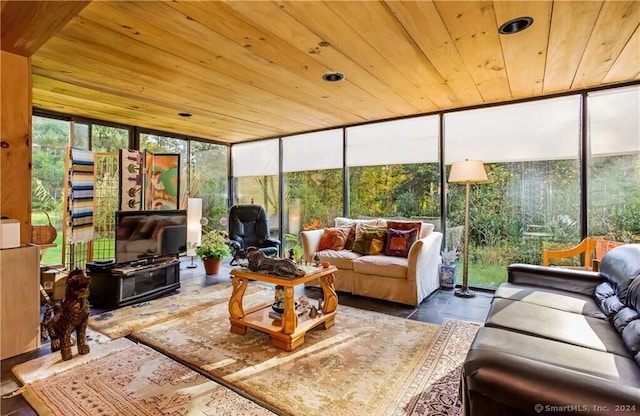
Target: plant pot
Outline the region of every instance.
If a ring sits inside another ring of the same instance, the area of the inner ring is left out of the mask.
[[[444,263],[439,265],[439,271],[440,289],[447,290],[452,290],[455,285],[455,279],[456,265],[452,263]]]
[[[203,262],[206,275],[214,275],[219,273],[222,261],[221,259],[217,258],[209,257],[211,258],[204,259]]]

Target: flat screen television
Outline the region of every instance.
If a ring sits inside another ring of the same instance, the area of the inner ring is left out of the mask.
[[[186,210],[155,210],[151,211],[116,211],[115,216],[115,262],[121,264],[136,262],[152,261],[154,258],[175,255],[186,251],[187,241],[187,215]]]

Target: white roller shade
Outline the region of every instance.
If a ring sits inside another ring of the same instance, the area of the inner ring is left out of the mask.
[[[242,143],[233,145],[231,150],[232,160],[233,177],[262,176],[278,175],[279,169],[279,139],[270,139],[246,143]]]
[[[640,87],[630,87],[593,93],[588,96],[589,128],[590,149],[592,155],[602,156],[635,153],[640,152]]]
[[[458,112],[445,115],[444,135],[445,143],[445,164],[468,159],[476,159],[485,162],[506,162],[569,159],[577,159],[579,152],[580,120],[580,96],[572,96],[554,99]]]
[[[347,166],[366,166],[396,164],[427,163],[434,163],[438,161],[438,116],[425,116],[346,128],[347,154]]]
[[[306,134],[297,135],[283,138],[283,172],[291,172],[342,168],[343,160],[343,152],[342,129],[330,130]]]

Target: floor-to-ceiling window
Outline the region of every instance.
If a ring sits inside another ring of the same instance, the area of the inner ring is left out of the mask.
[[[129,128],[110,125],[90,121],[56,118],[34,115],[32,119],[33,150],[32,155],[33,166],[32,189],[33,224],[42,224],[48,221],[47,214],[58,232],[54,247],[43,248],[42,264],[63,264],[62,251],[64,230],[62,226],[64,203],[64,187],[66,158],[65,149],[69,146],[92,150],[98,154],[103,155],[114,152],[121,148],[127,148],[129,144]],[[96,163],[96,180],[93,198],[98,202],[94,216],[94,259],[112,257],[112,242],[110,241],[114,226],[113,210],[117,207],[117,199],[117,167],[112,163]]]
[[[282,228],[285,239],[285,251],[293,249],[296,257],[300,256],[299,232],[304,229],[321,228],[333,225],[334,218],[343,214],[343,145],[342,128],[315,133],[293,136],[282,139],[282,143],[284,186],[284,212],[285,220]]]
[[[461,250],[469,249],[469,281],[471,285],[494,287],[506,279],[506,265],[516,262],[540,264],[543,245],[576,241],[580,234],[580,95],[445,114],[444,138],[447,173],[451,163],[467,159],[483,161],[489,172],[489,183],[472,184],[470,198],[470,240],[465,248],[461,233],[464,223],[464,208],[465,186],[454,183],[447,184],[447,225],[449,240],[460,241]]]
[[[619,241],[640,243],[640,86],[630,87],[591,93],[587,97],[588,120],[588,192],[587,196],[588,236],[604,236]]]
[[[119,195],[118,154],[119,149],[133,148],[130,138],[130,127],[83,119],[77,120],[72,117],[38,112],[32,119],[33,151],[33,177],[32,188],[33,224],[46,224],[48,214],[58,233],[55,246],[44,250],[42,264],[63,264],[62,253],[65,165],[66,161],[65,148],[71,146],[92,150],[96,156],[96,180],[94,192],[94,259],[112,258],[112,236],[114,228],[114,212],[117,208]],[[160,135],[143,133],[140,138],[141,148],[157,153],[172,153],[180,155],[181,173],[180,206],[186,209],[186,199],[191,186],[191,195],[203,198],[203,214],[218,221],[226,216],[228,196],[227,188],[228,178],[228,146]],[[191,160],[187,163],[187,145],[190,141]]]
[[[280,192],[279,179],[279,138],[239,144],[232,147],[232,172],[234,183],[234,204],[256,204],[264,206],[268,216],[271,237],[279,238],[280,229],[279,218],[280,209],[279,196]]]
[[[55,242],[56,247],[46,249],[43,254],[42,264],[53,264],[58,265],[62,264],[62,225],[64,204],[65,156],[65,148],[70,144],[71,130],[71,121],[38,116],[32,116],[32,123],[32,224],[37,225],[47,224],[49,219],[58,232]]]
[[[228,146],[192,140],[190,144],[190,170],[189,193],[190,197],[202,198],[202,215],[207,218],[212,227],[226,230],[226,225],[228,193],[228,156],[229,150]]]
[[[353,217],[385,217],[420,218],[433,223],[439,230],[440,222],[440,180],[439,157],[439,116],[424,116],[419,117],[352,127],[346,129],[346,161],[349,177],[349,215]]]

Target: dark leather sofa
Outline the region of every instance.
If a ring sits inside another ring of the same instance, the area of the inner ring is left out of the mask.
[[[593,272],[520,264],[511,265],[508,269],[508,281],[496,290],[484,327],[479,330],[463,365],[461,373],[460,394],[464,415],[538,415],[581,414],[640,415],[640,244],[629,244],[612,249],[602,259],[599,272]]]

